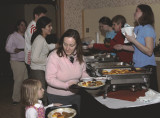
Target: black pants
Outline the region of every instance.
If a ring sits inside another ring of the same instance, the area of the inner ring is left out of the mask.
[[[28,74],[28,78],[30,78],[30,72],[31,70],[30,65],[29,65],[25,63],[27,70]]]
[[[157,76],[157,71],[156,66],[149,65],[147,66],[143,67],[147,69],[147,70],[151,72],[150,79],[150,86],[149,87],[154,90],[157,91],[158,91],[158,87]]]
[[[31,68],[30,75],[30,79],[37,79],[41,81],[43,89],[44,89],[44,95],[42,99],[43,103],[45,106],[48,105],[47,95],[46,91],[47,85],[45,78],[45,71],[41,70],[32,70]]]

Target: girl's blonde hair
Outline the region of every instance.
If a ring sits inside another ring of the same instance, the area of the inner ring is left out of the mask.
[[[21,99],[22,103],[26,106],[31,106],[38,102],[38,98],[39,100],[38,95],[38,91],[42,85],[40,81],[35,79],[27,79],[23,81],[21,89]]]

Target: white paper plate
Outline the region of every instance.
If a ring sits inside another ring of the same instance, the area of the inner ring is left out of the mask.
[[[94,80],[93,79],[93,77],[88,77],[80,79],[85,82],[90,81]]]
[[[58,112],[62,114],[62,112],[75,113],[73,115],[68,118],[72,118],[77,114],[75,109],[69,108],[60,108],[53,110],[48,114],[48,118],[56,118],[51,116],[56,112]]]
[[[104,83],[106,82],[107,78],[105,77],[95,77],[94,79],[98,81],[100,81]]]

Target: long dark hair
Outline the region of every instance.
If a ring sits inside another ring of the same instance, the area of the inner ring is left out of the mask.
[[[17,21],[15,27],[15,31],[18,31],[18,27],[23,21],[25,25],[27,28],[27,22],[23,19],[21,19]]]
[[[36,24],[36,30],[33,34],[31,38],[31,45],[33,43],[36,37],[40,34],[42,34],[42,28],[45,28],[47,24],[48,25],[50,22],[51,24],[51,19],[45,16],[42,16],[44,17],[39,18]]]
[[[75,50],[77,55],[77,58],[80,64],[83,62],[83,58],[82,43],[80,37],[80,36],[77,30],[72,29],[68,29],[62,36],[58,42],[58,46],[57,51],[58,56],[60,57],[64,56],[64,50],[63,45],[65,36],[66,37],[73,37],[74,38],[76,42],[76,46]]]
[[[149,24],[153,26],[154,28],[154,21],[155,23],[154,16],[152,9],[149,5],[143,4],[141,4],[137,6],[142,12],[142,16],[138,19],[138,23],[137,21],[134,22],[135,26],[138,26],[139,24],[143,26]]]

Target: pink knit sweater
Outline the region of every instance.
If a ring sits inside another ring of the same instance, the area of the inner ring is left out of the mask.
[[[75,56],[74,63],[71,63],[69,59],[66,57],[59,57],[56,52],[57,51],[54,51],[49,55],[46,68],[46,80],[49,86],[47,88],[47,92],[51,94],[66,96],[74,94],[74,93],[65,89],[68,88],[68,82],[73,81],[77,82],[82,78],[90,76],[86,73],[86,65],[87,64],[83,63],[80,65],[78,61],[77,61]]]

